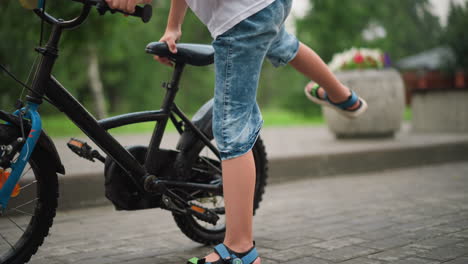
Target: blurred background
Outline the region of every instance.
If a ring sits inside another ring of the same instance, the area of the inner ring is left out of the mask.
[[[294,6],[287,26],[300,40],[314,49],[328,63],[334,54],[353,47],[377,48],[389,55],[393,65],[399,69],[403,76],[415,70],[421,78],[421,71],[433,70],[404,60],[425,52],[447,51],[453,60],[443,60],[436,65],[437,72],[454,83],[456,74],[465,76],[468,63],[468,38],[466,32],[468,25],[468,1],[432,0],[293,0]],[[54,69],[54,74],[97,118],[101,118],[130,111],[139,111],[159,108],[165,91],[160,84],[170,79],[171,69],[155,62],[144,50],[147,43],[159,40],[165,28],[170,1],[154,1],[154,15],[151,23],[143,24],[140,20],[118,14],[101,16],[94,10],[88,21],[79,29],[65,33],[61,44],[60,56]],[[266,125],[324,124],[320,108],[304,98],[303,86],[309,81],[289,67],[275,69],[270,63],[265,62],[258,92],[258,101],[262,109]],[[37,54],[34,49],[38,44],[41,20],[30,11],[23,9],[17,0],[0,1],[1,16],[0,21],[0,62],[23,80],[27,80]],[[186,68],[177,102],[187,114],[192,115],[202,104],[213,96],[214,67],[191,67]],[[188,12],[183,29],[182,42],[211,44],[211,38],[208,32],[192,12]],[[65,125],[66,119],[50,105],[44,104],[41,114],[46,118],[46,129],[54,136],[66,136],[78,132],[75,128]],[[15,101],[21,94],[21,88],[4,74],[0,72],[0,108],[12,110]],[[47,11],[62,18],[71,18],[79,12],[82,5],[71,1],[58,1],[48,0]],[[408,105],[404,119],[411,119],[410,97],[413,89],[421,88],[425,83],[412,80],[405,78]],[[134,128],[128,132],[147,132],[153,130],[153,125]],[[45,37],[50,29],[46,24]]]

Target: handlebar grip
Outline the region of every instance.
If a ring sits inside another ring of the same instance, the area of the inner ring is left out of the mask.
[[[147,3],[144,7],[138,6],[135,7],[135,12],[133,13],[127,13],[127,12],[116,9],[110,9],[112,13],[117,12],[122,13],[126,15],[140,17],[144,23],[146,23],[150,21],[152,17],[152,6],[148,4]]]
[[[130,15],[136,16],[141,18],[144,23],[146,23],[150,21],[152,17],[152,6],[148,4],[146,4],[146,5],[142,7],[140,6],[136,6],[135,8],[135,12],[132,14]]]
[[[148,4],[142,7],[140,6],[136,6],[135,8],[135,12],[133,13],[129,13],[119,10],[115,9],[111,9],[107,4],[105,0],[73,0],[73,1],[91,4],[92,5],[96,5],[99,12],[102,15],[109,11],[112,13],[118,12],[126,15],[140,17],[144,23],[146,23],[150,21],[152,17],[152,6]]]

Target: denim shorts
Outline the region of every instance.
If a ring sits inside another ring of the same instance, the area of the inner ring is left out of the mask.
[[[253,148],[263,124],[263,119],[256,99],[258,83],[262,65],[265,57],[276,67],[285,65],[296,56],[299,45],[297,38],[287,32],[284,27],[284,22],[291,9],[292,0],[276,0],[264,9],[249,17],[216,38],[212,44],[215,50],[215,67],[216,77],[213,114],[213,133],[222,161],[243,155]]]

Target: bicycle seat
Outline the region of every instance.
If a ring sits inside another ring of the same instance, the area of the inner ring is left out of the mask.
[[[177,48],[177,53],[175,54],[171,53],[166,43],[164,42],[152,42],[147,45],[146,50],[147,53],[169,58],[177,63],[185,63],[196,66],[205,66],[214,63],[214,48],[210,45],[180,43],[176,44]]]

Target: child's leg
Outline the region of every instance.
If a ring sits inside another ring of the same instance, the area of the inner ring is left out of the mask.
[[[243,155],[232,159],[222,161],[224,199],[226,212],[226,234],[224,244],[234,251],[240,252],[244,252],[252,248],[253,244],[252,224],[253,220],[253,206],[255,182],[255,166],[252,150]],[[206,257],[208,262],[216,261],[220,258],[215,252]],[[254,263],[255,264],[261,264],[259,257]]]
[[[212,44],[215,51],[215,63],[216,81],[213,109],[213,133],[222,161],[223,186],[226,215],[226,233],[224,244],[233,251],[240,253],[245,253],[252,248],[253,244],[252,224],[253,220],[253,206],[255,187],[256,170],[252,150],[259,134],[263,121],[256,99],[258,83],[263,62],[271,45],[280,32],[279,30],[291,5],[291,0],[276,0],[267,7],[251,16],[216,38]],[[221,258],[217,254],[213,253],[206,257],[206,262],[212,262]],[[260,264],[260,259],[256,257],[252,264]],[[256,251],[250,251],[252,256],[256,256]]]
[[[296,56],[293,60],[289,62],[294,68],[316,82],[325,89],[331,101],[336,102],[341,102],[346,101],[351,94],[348,88],[339,82],[323,61],[314,51],[304,44],[300,42],[298,51]],[[324,93],[323,89],[318,89],[319,96],[323,98]],[[355,102],[357,103],[348,109],[352,109],[359,107],[359,102]]]

